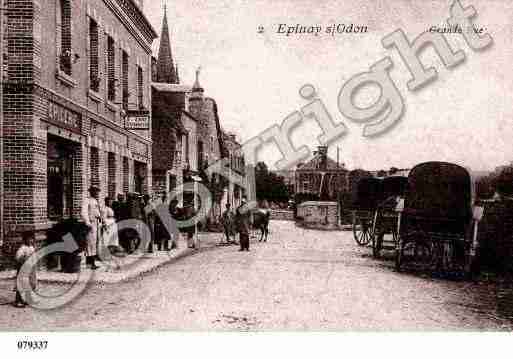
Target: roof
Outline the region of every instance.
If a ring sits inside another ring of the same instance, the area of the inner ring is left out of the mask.
[[[320,169],[319,165],[320,166],[322,159],[322,155],[318,154],[313,158],[313,159],[297,169],[299,171],[319,171]],[[326,168],[322,170],[325,171],[335,171],[337,170],[346,171],[346,170],[342,164],[338,165],[336,161],[332,160],[329,156],[327,157],[326,158]]]
[[[165,4],[164,6],[164,14],[161,37],[160,41],[158,57],[157,62],[157,72],[156,76],[158,81],[164,83],[177,84],[179,83],[173,58],[170,39],[168,22],[167,17],[167,12]]]
[[[191,87],[189,86],[178,84],[161,83],[157,82],[152,82],[152,87],[161,92],[185,93],[188,93],[192,91]]]

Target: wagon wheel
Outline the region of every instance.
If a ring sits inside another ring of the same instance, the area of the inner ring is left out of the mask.
[[[369,244],[373,240],[373,236],[372,219],[365,217],[361,217],[355,216],[353,222],[353,233],[355,240],[359,246],[365,246]]]
[[[396,271],[400,272],[401,268],[405,261],[405,250],[408,246],[413,249],[413,261],[417,264],[419,264],[424,267],[428,267],[432,266],[435,256],[432,241],[430,241],[428,236],[424,232],[414,231],[401,239],[394,231],[394,240],[398,243],[395,264]]]

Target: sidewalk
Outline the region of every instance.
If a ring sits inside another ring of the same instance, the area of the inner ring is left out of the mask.
[[[182,239],[178,240],[178,248],[168,252],[160,251],[152,254],[132,255],[122,258],[117,258],[114,263],[102,263],[98,262],[100,268],[93,272],[85,266],[84,259],[82,262],[82,268],[80,273],[71,274],[54,271],[40,270],[38,273],[38,281],[46,283],[51,283],[72,284],[76,282],[89,281],[92,283],[114,284],[132,279],[154,270],[162,266],[173,262],[193,254],[218,246],[221,239],[221,235],[216,233],[199,233],[199,249],[188,249],[186,240]],[[13,270],[0,272],[0,281],[5,280],[14,280],[17,272]]]

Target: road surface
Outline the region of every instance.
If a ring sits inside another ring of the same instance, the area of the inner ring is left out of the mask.
[[[357,248],[350,232],[324,232],[297,228],[293,222],[272,221],[270,240],[266,243],[258,243],[253,238],[250,252],[239,252],[237,247],[216,247],[182,259],[135,280],[120,284],[92,286],[78,299],[66,307],[49,312],[14,308],[9,305],[1,305],[0,330],[40,331],[99,330],[240,330],[247,331],[270,330],[370,330],[374,331],[399,330],[511,330],[511,325],[497,314],[496,289],[493,284],[479,284],[443,280],[417,274],[395,273],[392,261],[372,259],[370,248]],[[12,296],[12,282],[0,282],[0,298],[4,301]],[[52,285],[42,285],[42,290],[48,292],[61,291],[63,287]]]

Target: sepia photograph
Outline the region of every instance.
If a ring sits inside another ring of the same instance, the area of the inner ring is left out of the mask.
[[[16,354],[57,350],[67,334],[75,333],[76,342],[130,342],[138,332],[162,349],[164,345],[150,334],[196,333],[190,344],[195,348],[202,333],[233,335],[231,342],[260,332],[273,342],[281,334],[300,335],[317,333],[319,341],[334,332],[347,341],[356,333],[371,335],[434,333],[468,333],[468,350],[473,334],[494,333],[499,336],[513,331],[513,67],[513,3],[508,0],[203,0],[0,0],[0,340]]]

